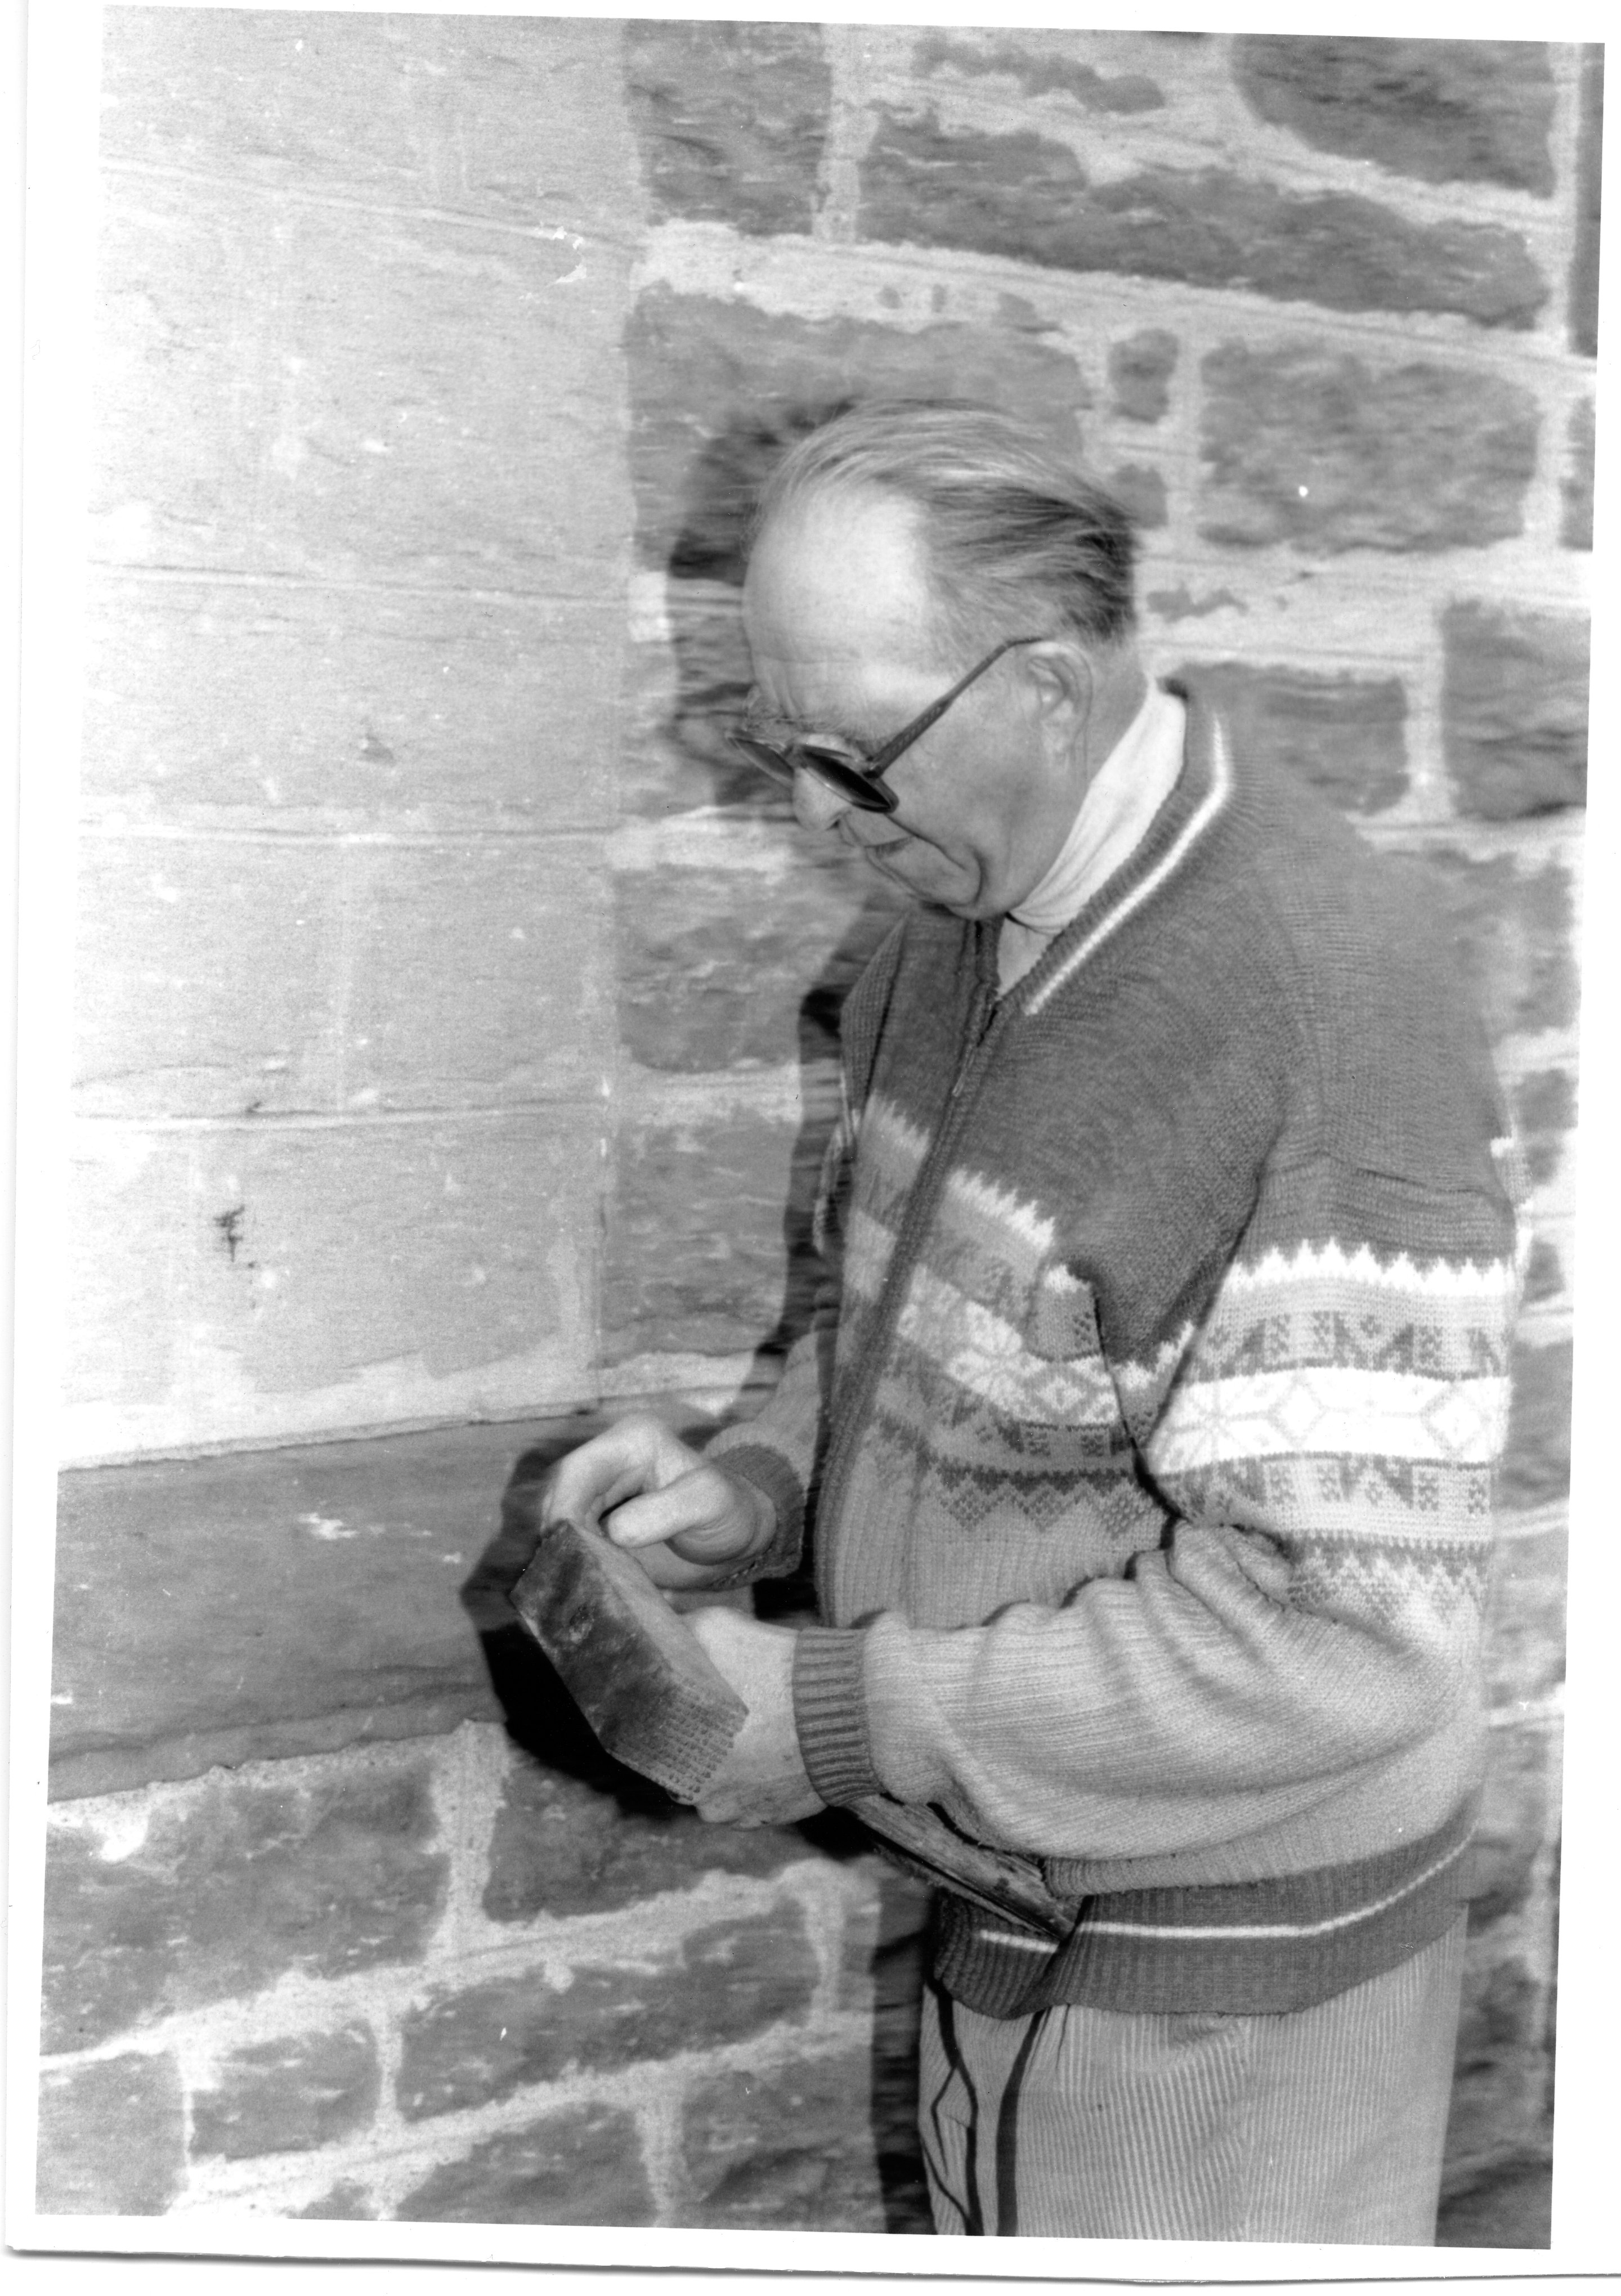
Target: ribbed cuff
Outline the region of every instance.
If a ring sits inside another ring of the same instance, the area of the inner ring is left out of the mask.
[[[883,1790],[874,1766],[868,1728],[863,1665],[867,1636],[862,1629],[808,1628],[798,1631],[793,1677],[794,1713],[802,1761],[813,1786],[825,1802],[836,1807]]]
[[[775,1525],[768,1546],[724,1578],[712,1582],[717,1591],[791,1572],[799,1561],[802,1540],[804,1494],[796,1476],[778,1453],[761,1443],[741,1443],[720,1451],[712,1448],[707,1456],[712,1463],[750,1484],[765,1496],[774,1510]]]

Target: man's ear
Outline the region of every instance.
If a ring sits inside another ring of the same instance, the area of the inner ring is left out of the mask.
[[[1069,741],[1090,721],[1095,700],[1095,676],[1091,663],[1082,648],[1066,638],[1054,638],[1025,649],[1025,665],[1040,712],[1049,730]]]

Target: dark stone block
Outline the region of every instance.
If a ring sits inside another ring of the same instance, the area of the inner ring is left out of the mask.
[[[1565,505],[1560,531],[1560,543],[1569,549],[1592,550],[1593,537],[1593,498],[1595,471],[1595,407],[1592,399],[1582,399],[1571,410],[1568,436],[1568,462],[1559,484]]]
[[[1546,2103],[1551,2066],[1542,2028],[1543,1988],[1526,1962],[1512,1955],[1466,1969],[1446,2147],[1449,2161],[1476,2162],[1508,2156],[1538,2133],[1550,2137]]]
[[[1202,619],[1228,606],[1247,612],[1244,602],[1230,590],[1223,588],[1196,597],[1185,583],[1171,590],[1149,590],[1144,603],[1162,620],[1173,624],[1187,619]]]
[[[1240,90],[1259,118],[1290,129],[1315,149],[1375,161],[1396,172],[1430,182],[1488,182],[1549,196],[1555,187],[1549,139],[1555,100],[1546,48],[1529,41],[1508,41],[1306,37],[1292,36],[1242,36],[1234,42],[1234,74]]]
[[[342,1774],[288,1784],[217,1773],[202,1790],[159,1805],[138,1847],[103,1856],[93,1835],[63,1827],[51,1842],[46,1866],[44,2046],[53,2053],[81,2049],[162,2016],[256,1992],[290,1972],[330,1978],[420,1958],[442,1910],[448,1860],[432,1847],[437,1833],[428,1767],[421,1759],[371,1757]]]
[[[1075,58],[1076,33],[1021,29],[1015,37],[997,38],[993,45],[979,45],[969,40],[934,32],[919,41],[913,51],[913,68],[921,77],[944,70],[967,78],[994,76],[1011,79],[1024,96],[1034,97],[1058,93],[1071,98],[1088,112],[1131,116],[1164,108],[1165,100],[1158,85],[1146,75],[1134,73],[1105,74]]]
[[[1114,344],[1109,352],[1108,369],[1114,414],[1136,422],[1154,424],[1162,419],[1169,405],[1169,382],[1181,350],[1177,337],[1165,329],[1148,329]]]
[[[1409,786],[1405,739],[1406,696],[1401,679],[1365,680],[1348,676],[1328,676],[1280,667],[1191,663],[1184,664],[1176,674],[1219,711],[1238,750],[1300,775],[1350,814],[1376,815],[1398,801]]]
[[[191,2152],[195,2155],[216,2155],[234,2160],[284,2152],[311,2150],[352,2134],[371,2120],[380,2092],[377,2049],[370,2028],[358,2022],[333,2032],[312,2031],[239,2049],[223,2062],[214,2088],[197,2091],[193,2097]]]
[[[1076,364],[1068,355],[1021,331],[943,322],[912,332],[843,317],[811,322],[658,286],[641,295],[625,332],[633,411],[631,453],[641,556],[683,576],[735,582],[741,578],[743,529],[761,480],[792,439],[854,399],[880,396],[948,396],[991,401],[1034,422],[1072,453],[1080,444],[1075,415],[1088,399]]]
[[[1381,203],[1352,193],[1299,194],[1221,168],[1184,171],[1155,166],[1104,184],[1091,184],[1071,147],[1028,130],[996,134],[944,129],[934,114],[911,119],[881,109],[863,168],[860,231],[868,239],[967,249],[1077,273],[1095,272],[1173,280],[1206,288],[1238,287],[1266,297],[1341,310],[1455,312],[1489,326],[1530,327],[1549,292],[1520,235],[1499,226],[1456,223],[1417,225]]]
[[[1551,2245],[1552,2169],[1546,2156],[1496,2163],[1459,2189],[1444,2194],[1437,2219],[1436,2248],[1548,2249]]]
[[[1168,522],[1167,498],[1164,479],[1158,471],[1142,464],[1131,463],[1116,466],[1106,477],[1107,487],[1128,514],[1134,527],[1140,530],[1163,527]]]
[[[687,2225],[744,2229],[885,2231],[885,2223],[874,2148],[871,2062],[865,2049],[829,2058],[809,2058],[773,2065],[769,2072],[733,2071],[698,2087],[687,2100],[681,2145],[686,2186],[679,2220]]]
[[[1526,1275],[1525,1297],[1527,1304],[1535,1304],[1557,1296],[1565,1290],[1565,1278],[1558,1252],[1546,1238],[1537,1236],[1533,1242]]]
[[[1475,1839],[1469,1919],[1472,1935],[1520,1911],[1526,1903],[1535,1866],[1555,1813],[1547,1741],[1542,1733],[1499,1728],[1492,1731],[1482,1815]]]
[[[41,2215],[149,2216],[165,2214],[180,2190],[185,2176],[183,2096],[178,2069],[174,2056],[131,2054],[44,2073],[40,2086],[36,2207]]]
[[[339,2180],[327,2193],[295,2213],[301,2218],[348,2220],[375,2220],[379,2211],[366,2189],[352,2180]]]
[[[644,2225],[653,2222],[654,2208],[634,2119],[627,2112],[588,2104],[546,2115],[522,2128],[503,2132],[436,2169],[404,2199],[395,2214],[399,2220],[497,2224]]]
[[[1550,1069],[1536,1071],[1520,1080],[1513,1095],[1518,1135],[1526,1151],[1530,1179],[1537,1186],[1551,1177],[1563,1158],[1576,1118],[1575,1081],[1564,1070]]]
[[[1443,704],[1444,751],[1461,815],[1505,822],[1584,802],[1585,794],[1589,629],[1585,618],[1563,617],[1468,601],[1451,605],[1441,618],[1444,655]]]
[[[566,1988],[552,1989],[531,1971],[509,1980],[435,1995],[405,2021],[397,2095],[400,2112],[411,2122],[488,2103],[583,2066],[596,2071],[726,2046],[784,2021],[802,2021],[816,1981],[817,1967],[797,1907],[788,1904],[772,1917],[718,1923],[687,1936],[677,1955],[651,1950],[633,1965],[578,1964]]]
[[[1568,332],[1571,348],[1589,357],[1596,357],[1600,235],[1604,51],[1596,43],[1583,49],[1576,192],[1576,234],[1568,281]]]
[[[1206,470],[1198,529],[1208,540],[1246,546],[1290,543],[1301,550],[1330,555],[1354,548],[1432,552],[1486,544],[1522,531],[1525,497],[1536,469],[1539,413],[1531,392],[1489,372],[1424,361],[1381,370],[1301,339],[1261,350],[1231,341],[1209,353],[1203,364],[1205,394],[1202,449]]]
[[[1535,1506],[1564,1496],[1569,1486],[1572,1343],[1568,1341],[1541,1347],[1518,1346],[1513,1353],[1510,1417],[1506,1456],[1497,1488],[1501,1503],[1509,1508]]]
[[[625,84],[649,190],[657,207],[669,215],[720,220],[748,233],[808,232],[814,212],[818,172],[827,133],[831,79],[819,25],[634,20],[623,27]]]
[[[769,1875],[808,1854],[806,1841],[794,1830],[705,1825],[693,1812],[678,1808],[645,1783],[639,1799],[631,1786],[624,1800],[590,1783],[520,1759],[509,1773],[493,1833],[482,1910],[498,1923],[525,1923],[539,1915],[563,1916],[610,1911],[664,1892],[686,1890],[712,1872]]]
[[[1480,859],[1442,843],[1418,854],[1395,857],[1397,865],[1418,872],[1426,882],[1427,894],[1450,924],[1452,942],[1493,1037],[1568,1027],[1576,1018],[1578,999],[1574,902],[1569,871],[1557,860],[1526,868],[1507,853]]]

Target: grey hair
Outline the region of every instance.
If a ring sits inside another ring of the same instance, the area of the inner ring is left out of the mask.
[[[746,538],[751,548],[769,522],[813,492],[832,488],[872,488],[899,496],[917,506],[942,636],[959,647],[981,645],[1016,632],[1078,636],[1091,648],[1124,638],[1136,625],[1132,588],[1135,538],[1126,512],[1100,484],[1064,460],[1039,430],[997,410],[965,402],[929,399],[876,399],[859,403],[802,438],[783,456],[761,488]]]

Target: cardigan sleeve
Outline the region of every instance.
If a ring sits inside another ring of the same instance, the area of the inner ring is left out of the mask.
[[[1312,1182],[1329,1242],[1269,1242],[1263,1210],[1219,1276],[1202,1311],[1146,1361],[1107,1361],[1142,1479],[1164,1508],[1163,1535],[1120,1574],[1085,1579],[1056,1605],[1014,1602],[978,1627],[926,1629],[889,1611],[860,1628],[807,1631],[797,1656],[795,1704],[805,1764],[823,1799],[846,1801],[878,1789],[909,1803],[935,1803],[975,1838],[1052,1858],[1174,1857],[1289,1824],[1426,1742],[1465,1742],[1478,1726],[1478,1652],[1490,1538],[1491,1477],[1507,1428],[1509,1331],[1518,1288],[1507,1197],[1403,1201],[1413,1252],[1356,1242],[1370,1195],[1387,1211],[1390,1184],[1378,1176],[1326,1175]]]

